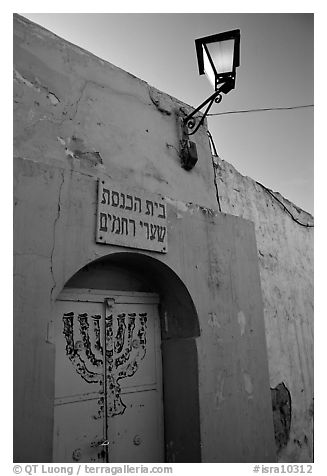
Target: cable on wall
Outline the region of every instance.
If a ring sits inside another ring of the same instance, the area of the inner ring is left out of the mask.
[[[214,182],[216,191],[216,195],[219,211],[222,212],[219,196],[219,194],[217,180],[216,174],[215,167],[214,157],[218,157],[218,154],[211,134],[209,130],[207,130],[207,134],[213,150],[215,154],[211,154],[212,159],[212,163],[214,172]]]
[[[281,200],[279,200],[273,192],[262,184],[260,182],[256,181],[257,184],[259,185],[268,193],[281,205],[285,212],[289,214],[292,219],[298,224],[304,227],[310,228],[312,227],[313,229],[314,225],[306,224],[305,224],[296,219],[290,211],[283,203]]]

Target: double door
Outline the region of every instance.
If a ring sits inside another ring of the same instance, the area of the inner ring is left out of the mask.
[[[56,303],[55,330],[55,339],[56,351],[53,462],[120,462],[164,462],[162,379],[160,325],[158,313],[158,296],[154,294],[98,291],[83,289],[76,290],[68,289],[62,292]]]

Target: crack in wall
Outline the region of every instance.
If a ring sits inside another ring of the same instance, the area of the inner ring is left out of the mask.
[[[71,116],[69,118],[70,120],[74,120],[77,114],[80,101],[82,100],[83,96],[89,81],[85,81],[84,84],[81,89],[80,94],[76,101],[74,102],[75,106],[75,110]]]
[[[42,92],[41,91],[40,85],[36,85],[36,84],[23,77],[15,68],[13,72],[14,74],[14,82],[15,80],[18,84],[20,82],[29,87],[33,89],[38,92]]]
[[[65,140],[65,139],[57,135],[57,139],[60,143],[65,148],[65,152],[66,156],[69,156],[80,161],[80,163],[85,165],[92,166],[103,165],[103,161],[101,155],[99,151],[89,150],[89,147],[85,144],[83,140],[75,136],[69,137]],[[67,148],[69,144],[70,148]]]
[[[158,111],[164,115],[170,116],[173,112],[167,108],[165,108],[162,100],[161,99],[163,95],[158,91],[153,88],[149,87],[149,91],[148,89],[150,99],[153,104],[154,104]]]
[[[46,86],[41,85],[40,81],[36,77],[34,82],[30,81],[22,75],[15,68],[14,70],[14,81],[22,83],[26,86],[32,89],[33,89],[37,92],[41,93],[41,92],[45,93],[47,98],[53,106],[56,106],[60,101],[59,97],[54,93]]]
[[[55,218],[53,225],[53,243],[50,258],[50,269],[53,282],[53,286],[52,286],[50,294],[50,298],[52,299],[52,295],[57,283],[56,282],[53,269],[53,259],[56,242],[55,240],[56,238],[56,228],[58,221],[60,217],[61,207],[61,196],[62,190],[64,183],[64,172],[62,169],[61,173],[62,177],[62,180],[59,188],[57,212],[57,216]]]
[[[40,84],[39,79],[34,82],[28,80],[21,75],[18,71],[14,69],[14,81],[19,82],[32,89],[40,93],[44,93],[52,106],[56,106],[61,102],[58,96],[54,92],[49,90],[49,88]],[[82,99],[85,90],[89,81],[85,81],[78,98],[71,105],[73,111],[69,115],[68,120],[73,120],[76,116],[78,109],[79,104]],[[57,124],[62,125],[67,119],[66,115],[69,114],[65,107],[61,115],[65,116],[61,119],[56,119],[52,117],[45,116],[29,125],[29,127],[33,127],[41,120],[48,119],[52,122]]]
[[[85,80],[83,85],[81,88],[79,96],[76,100],[72,105],[73,107],[75,104],[74,111],[71,116],[70,114],[69,120],[74,120],[77,114],[80,101],[82,100],[83,96],[88,85],[91,85],[98,89],[106,89],[111,93],[115,95],[122,95],[126,98],[127,97],[137,99],[144,103],[142,104],[150,105],[145,102],[143,98],[133,92],[129,92],[128,90],[124,91],[119,91],[107,84],[102,84],[93,80],[87,79],[89,80]],[[164,110],[163,112],[169,116],[172,112]],[[67,115],[67,111],[63,114]],[[156,103],[152,101],[154,104]]]

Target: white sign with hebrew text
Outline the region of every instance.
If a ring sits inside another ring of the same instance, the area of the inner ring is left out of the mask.
[[[130,190],[124,190],[121,186],[117,186],[110,182],[99,179],[98,186],[98,202],[97,211],[96,242],[134,248],[154,251],[167,254],[168,248],[167,223],[167,209],[164,198],[147,192],[137,192]]]

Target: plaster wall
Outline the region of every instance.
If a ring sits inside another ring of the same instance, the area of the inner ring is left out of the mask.
[[[182,212],[171,203],[169,210],[170,253],[157,258],[169,266],[184,282],[191,295],[198,314],[201,336],[197,339],[202,462],[273,461],[274,448],[264,329],[262,317],[262,303],[253,226],[251,222],[223,214],[212,215],[193,207]],[[51,305],[57,294],[76,270],[93,261],[116,251],[115,247],[98,245],[94,242],[96,187],[96,178],[18,158],[15,162],[15,175],[19,183],[15,197],[15,228],[16,242],[15,277],[17,281],[15,292],[16,311],[15,316],[15,347],[16,351],[15,396],[16,461],[51,461],[53,385],[53,343],[51,339]],[[240,325],[238,317],[241,312],[243,318]],[[193,245],[188,238],[192,235],[194,240]]]
[[[312,461],[313,455],[313,301],[314,297],[313,284],[314,259],[313,254],[313,217],[293,204],[278,193],[274,192],[281,204],[276,200],[259,184],[252,179],[241,175],[232,165],[215,156],[216,182],[222,211],[251,220],[255,226],[264,309],[264,313],[269,365],[270,385],[272,389],[283,383],[290,392],[291,402],[291,426],[287,443],[279,449],[278,460],[282,462],[303,462]],[[299,225],[284,209],[283,205],[291,212],[295,219],[306,226]]]
[[[52,457],[54,345],[51,333],[53,307],[56,298],[70,278],[86,265],[104,257],[129,250],[118,246],[96,244],[95,238],[97,195],[97,180],[109,178],[117,184],[151,192],[165,198],[168,209],[169,250],[166,254],[135,250],[138,254],[151,257],[165,265],[183,282],[191,297],[198,316],[200,335],[196,338],[199,390],[201,457],[202,462],[274,462],[275,453],[262,299],[254,227],[251,221],[218,212],[210,147],[205,129],[196,134],[199,163],[190,173],[180,167],[178,117],[188,106],[154,89],[142,81],[59,38],[19,16],[14,17],[14,101],[15,109],[14,140],[14,247],[15,251],[14,380],[14,458],[16,462],[50,462]]]

